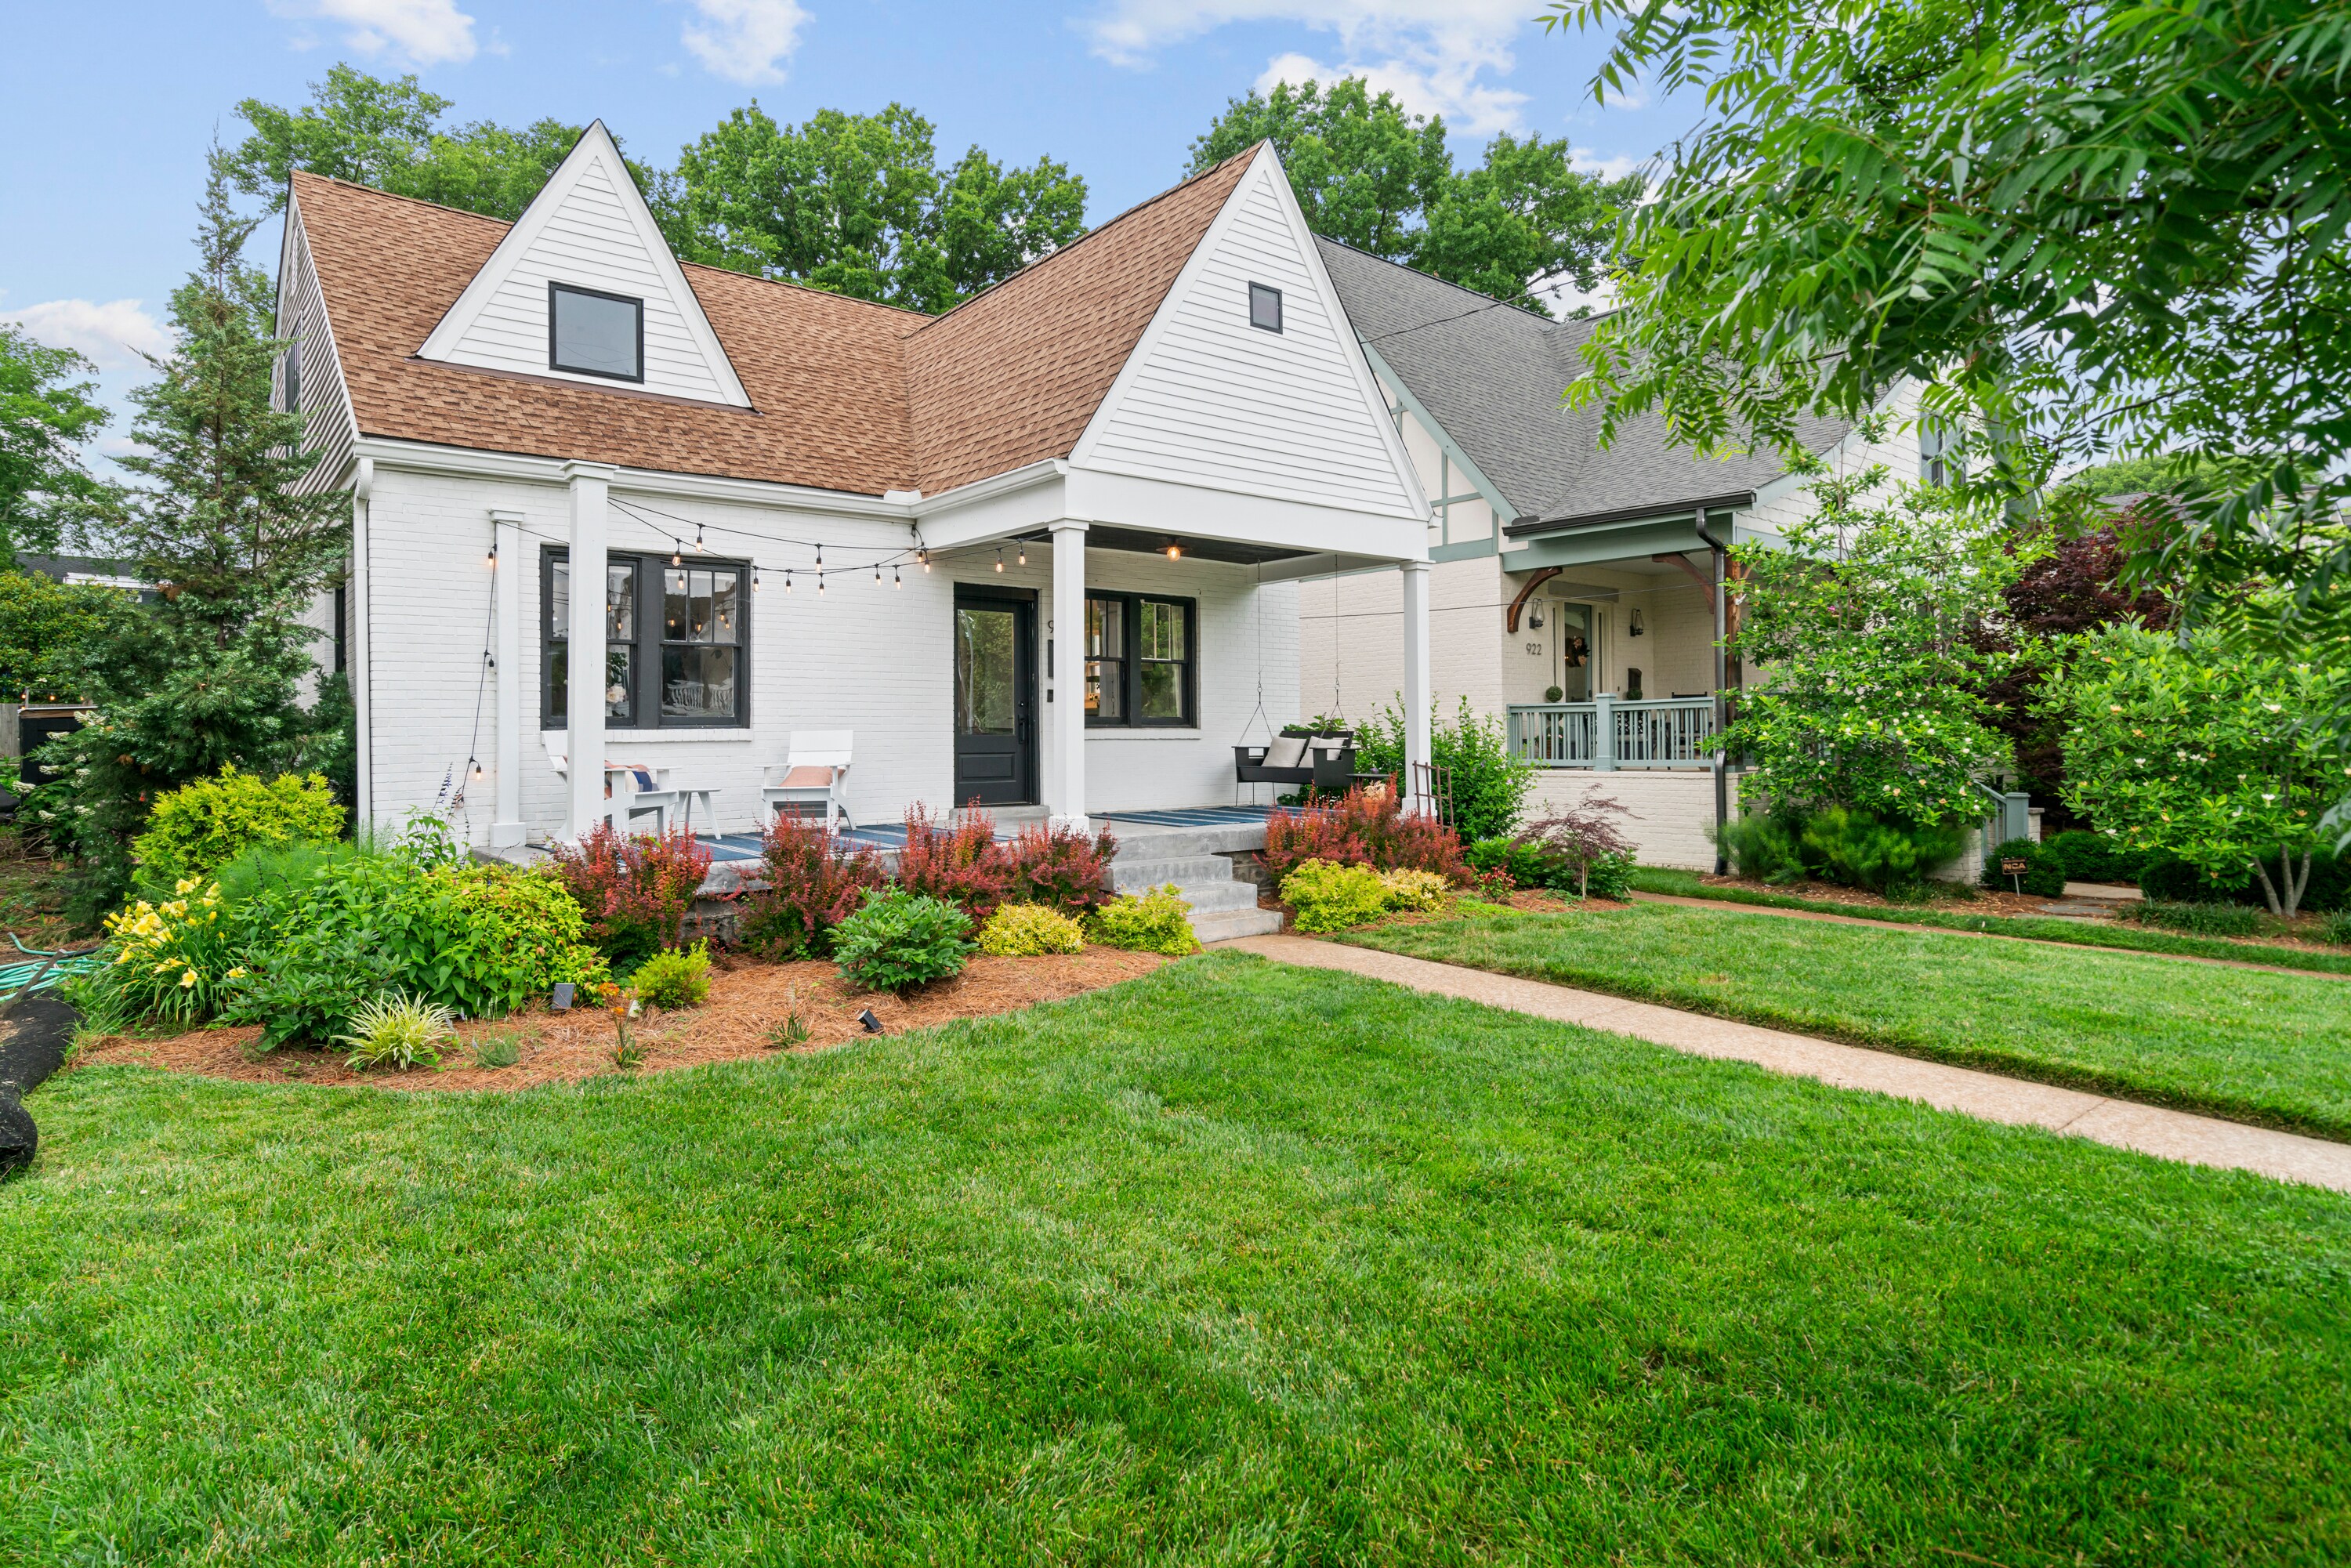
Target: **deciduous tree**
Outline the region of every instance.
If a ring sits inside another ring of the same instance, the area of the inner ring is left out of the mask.
[[[1596,283],[1618,208],[1639,199],[1638,177],[1611,181],[1573,168],[1566,141],[1500,135],[1489,146],[1482,167],[1457,170],[1442,118],[1411,114],[1386,90],[1374,95],[1361,78],[1331,83],[1278,84],[1271,92],[1230,100],[1225,113],[1193,144],[1190,169],[1196,172],[1269,139],[1280,152],[1308,225],[1315,233],[1502,299],[1548,313],[1543,291],[1564,283],[1588,292]]]
[[[80,450],[107,422],[107,411],[91,402],[90,362],[74,350],[45,347],[16,326],[0,321],[0,569],[11,563],[17,549],[55,550],[68,536],[110,509],[112,491],[85,468]]]

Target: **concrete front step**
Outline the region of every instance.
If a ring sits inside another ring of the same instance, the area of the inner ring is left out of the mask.
[[[1253,884],[1228,881],[1222,883],[1205,883],[1178,885],[1178,896],[1189,904],[1195,915],[1225,910],[1254,908],[1258,901],[1258,891]]]
[[[1207,854],[1178,858],[1128,859],[1123,854],[1111,864],[1112,886],[1120,893],[1137,892],[1172,883],[1184,886],[1231,881],[1232,862],[1221,855]]]
[[[1277,934],[1280,931],[1283,918],[1280,911],[1252,908],[1222,910],[1204,915],[1196,913],[1191,921],[1196,937],[1205,945],[1259,936]]]

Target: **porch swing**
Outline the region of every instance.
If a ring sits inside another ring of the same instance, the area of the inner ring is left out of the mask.
[[[1257,706],[1242,728],[1240,741],[1235,744],[1235,802],[1238,805],[1241,785],[1269,784],[1312,787],[1316,791],[1343,793],[1353,786],[1356,754],[1353,731],[1285,735],[1273,730],[1264,706],[1261,567],[1254,567],[1252,602],[1257,646]],[[1265,745],[1248,744],[1248,730],[1260,725],[1268,731]]]

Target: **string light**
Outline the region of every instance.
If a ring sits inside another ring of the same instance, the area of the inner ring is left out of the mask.
[[[485,777],[484,769],[477,758],[468,758],[471,765],[471,778],[477,782]]]
[[[494,567],[497,559],[497,548],[494,541],[488,549],[486,559]]]
[[[785,576],[785,591],[788,594],[792,591],[793,580],[791,570],[787,569]]]
[[[893,566],[892,585],[894,590],[903,588],[903,582],[899,568]]]
[[[761,582],[759,570],[755,567],[752,587],[756,593],[760,590]]]
[[[704,534],[703,526],[697,522],[697,531],[694,548],[699,553],[704,552]]]
[[[928,552],[926,547],[917,549],[917,561],[928,571],[930,563]]]
[[[1006,569],[1000,546],[998,550],[995,564],[995,571],[1000,574],[1004,572]]]
[[[1172,560],[1179,559],[1181,554],[1181,546],[1172,541],[1165,546],[1165,556]]]
[[[673,540],[673,553],[669,564],[674,568],[682,566],[682,548],[678,540],[674,536]]]
[[[825,574],[820,570],[818,574],[818,591],[821,594],[826,591]]]
[[[873,574],[873,580],[877,585],[882,581],[879,567],[879,562],[877,561],[874,566]]]
[[[823,563],[822,551],[822,546],[820,542],[815,548],[815,564],[820,569]]]
[[[1026,567],[1028,562],[1025,546],[1025,541],[1019,545],[1017,559],[1018,564]]]

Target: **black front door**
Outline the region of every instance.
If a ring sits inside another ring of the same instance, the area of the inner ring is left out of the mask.
[[[1035,604],[1033,594],[958,585],[955,603],[955,804],[1014,805],[1036,802]]]

